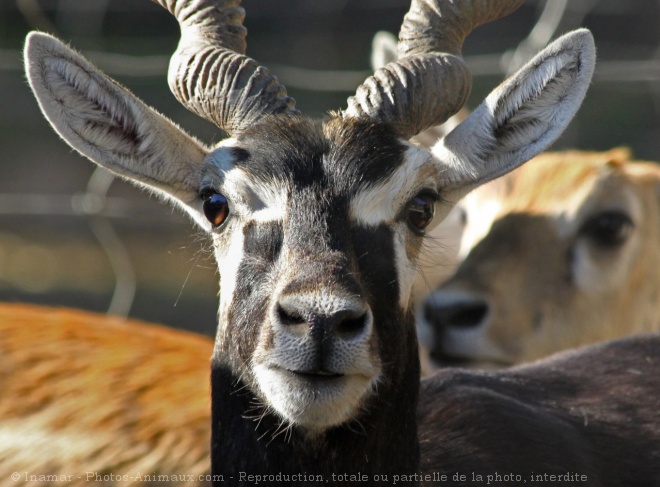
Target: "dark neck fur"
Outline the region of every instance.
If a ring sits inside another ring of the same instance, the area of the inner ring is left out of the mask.
[[[254,410],[255,400],[253,395],[219,359],[214,361],[212,372],[212,473],[225,485],[255,484],[240,475],[302,475],[288,482],[297,485],[318,485],[318,481],[305,481],[305,476],[320,475],[331,484],[340,482],[338,475],[366,475],[368,480],[359,485],[384,485],[393,481],[395,475],[413,474],[418,471],[419,459],[416,419],[417,398],[419,390],[419,362],[416,354],[409,354],[408,363],[395,370],[387,370],[388,377],[395,377],[391,384],[379,384],[377,396],[372,397],[358,421],[332,429],[313,439],[297,428],[286,431],[278,430],[279,421],[274,415],[266,414],[260,423],[254,418],[261,413]],[[384,475],[388,477],[388,482],[375,482]],[[348,485],[352,483],[346,478],[341,485]]]

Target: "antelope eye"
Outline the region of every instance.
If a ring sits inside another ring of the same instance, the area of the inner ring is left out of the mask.
[[[229,214],[229,207],[227,198],[221,194],[212,189],[205,189],[200,194],[201,199],[203,200],[203,210],[206,217],[211,224],[215,227],[221,226],[227,218]]]
[[[423,234],[425,229],[432,222],[435,211],[435,199],[433,195],[426,193],[420,193],[409,202],[407,210],[407,219],[409,224],[413,230],[420,234]]]
[[[628,215],[619,211],[606,211],[595,216],[586,221],[581,230],[580,233],[588,238],[601,247],[606,248],[613,248],[622,245],[629,237],[632,232],[634,224]]]

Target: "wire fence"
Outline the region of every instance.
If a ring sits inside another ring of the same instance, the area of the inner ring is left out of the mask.
[[[502,76],[510,75],[553,39],[558,33],[578,28],[589,13],[597,5],[599,0],[582,0],[571,2],[567,0],[539,0],[543,6],[537,21],[526,38],[520,42],[516,49],[500,54],[467,56],[466,60],[474,76]],[[304,90],[323,92],[352,92],[372,72],[368,70],[318,70],[282,64],[270,64],[270,68],[287,87]],[[152,55],[136,56],[91,50],[85,52],[100,68],[112,76],[146,78],[151,77],[166,78],[169,55]],[[602,60],[598,63],[594,79],[598,82],[651,82],[660,81],[660,50],[657,55],[648,59]],[[33,28],[57,34],[58,30],[41,8],[37,0],[15,0],[28,24]],[[12,49],[0,49],[0,70],[23,72],[22,52]],[[102,2],[103,7],[107,8],[107,2]]]
[[[138,203],[127,199],[107,196],[115,176],[99,167],[92,175],[84,191],[69,195],[0,193],[0,214],[42,217],[54,215],[84,219],[110,262],[115,278],[115,287],[107,312],[127,317],[131,309],[136,289],[135,270],[127,249],[115,230],[113,220],[133,218],[148,211]],[[504,76],[521,66],[560,32],[580,27],[587,15],[598,5],[599,0],[540,0],[538,18],[528,35],[514,50],[496,55],[467,56],[466,60],[475,77],[486,76]],[[303,90],[326,92],[352,92],[372,72],[364,70],[315,70],[289,65],[270,65],[272,69],[286,86]],[[645,59],[606,60],[597,64],[595,82],[646,83],[656,96],[656,102],[660,107],[660,91],[655,85],[660,79],[660,49],[656,49],[653,57]],[[99,67],[113,76],[146,78],[151,77],[165,78],[170,57],[161,55],[135,56],[95,51],[85,52]],[[38,0],[16,0],[16,5],[28,24],[33,28],[57,34],[57,28],[43,9]],[[21,53],[17,50],[0,49],[0,71],[22,71]],[[109,3],[104,0],[93,3],[95,11],[88,22],[99,30]],[[58,9],[79,8],[80,2],[62,1],[58,3]],[[149,218],[162,218],[162,214],[148,214]]]

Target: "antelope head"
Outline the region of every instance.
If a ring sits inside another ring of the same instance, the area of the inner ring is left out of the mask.
[[[237,0],[158,0],[180,23],[182,36],[169,68],[169,85],[182,104],[230,135],[215,147],[207,147],[146,105],[60,41],[39,32],[28,35],[25,61],[30,84],[47,119],[69,144],[92,161],[167,198],[185,210],[211,236],[220,274],[219,324],[213,358],[214,426],[229,427],[223,411],[234,406],[242,416],[256,403],[265,425],[283,422],[310,439],[355,422],[370,432],[389,427],[400,431],[403,451],[416,452],[415,422],[400,419],[414,417],[419,375],[419,364],[410,292],[424,236],[468,190],[514,169],[550,144],[569,122],[584,97],[594,67],[594,44],[589,32],[581,29],[559,39],[493,92],[463,123],[428,151],[407,142],[413,135],[444,121],[463,106],[471,88],[470,74],[461,54],[462,41],[476,26],[505,15],[519,6],[523,0],[491,2],[469,1],[414,0],[401,28],[397,60],[374,72],[348,101],[348,108],[316,121],[303,117],[274,75],[244,54],[246,30],[242,25],[244,13]],[[259,437],[253,421],[247,428]]]

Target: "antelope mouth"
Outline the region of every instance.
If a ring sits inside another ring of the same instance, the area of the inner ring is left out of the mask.
[[[444,330],[438,342],[430,353],[431,358],[441,365],[456,366],[474,368],[501,368],[513,365],[517,361],[516,356],[492,341],[487,337],[484,329],[480,327],[475,329],[459,329],[455,328]]]
[[[285,369],[285,371],[300,379],[309,381],[314,382],[322,382],[331,381],[345,377],[345,375],[340,373],[333,372],[326,370],[293,370]]]
[[[362,403],[371,394],[376,378],[357,373],[340,373],[325,369],[291,369],[272,364],[268,365],[263,364],[255,366],[255,375],[262,393],[267,401],[282,418],[291,423],[302,427],[311,432],[320,432],[348,421],[359,411]]]

